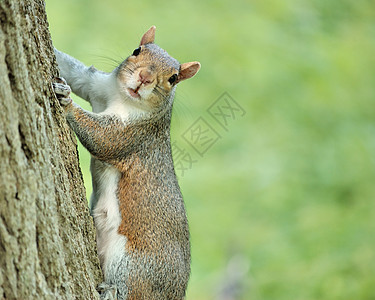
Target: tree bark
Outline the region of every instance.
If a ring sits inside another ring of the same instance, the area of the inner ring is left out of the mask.
[[[0,299],[99,299],[95,290],[97,284],[102,280],[96,249],[94,226],[88,208],[79,164],[75,137],[68,127],[51,87],[51,79],[58,74],[43,0],[0,0],[0,200]]]

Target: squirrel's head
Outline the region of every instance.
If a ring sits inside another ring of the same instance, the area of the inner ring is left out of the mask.
[[[152,26],[142,37],[139,47],[135,49],[131,55],[118,67],[117,78],[123,96],[139,109],[153,113],[166,111],[172,107],[175,88],[178,83],[194,76],[200,68],[200,62],[191,62],[180,64],[176,59],[172,58],[169,54],[154,43],[156,26]]]

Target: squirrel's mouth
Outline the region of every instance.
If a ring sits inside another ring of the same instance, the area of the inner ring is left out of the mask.
[[[127,88],[129,89],[127,89],[130,95],[134,98],[140,98],[140,95],[138,93],[140,86],[139,86],[135,89]]]

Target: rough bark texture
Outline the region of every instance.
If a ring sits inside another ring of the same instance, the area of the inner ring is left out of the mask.
[[[95,288],[101,280],[101,276],[96,251],[94,227],[88,210],[82,178],[79,166],[75,139],[67,125],[58,102],[55,98],[50,85],[51,79],[57,72],[43,0],[0,0],[0,207],[0,299],[98,299]]]

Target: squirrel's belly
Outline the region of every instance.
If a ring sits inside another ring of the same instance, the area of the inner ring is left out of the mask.
[[[95,160],[95,165],[100,164],[100,175],[95,172],[91,172],[93,176],[100,176],[100,180],[96,181],[101,183],[96,187],[95,195],[97,197],[95,206],[92,209],[92,213],[94,220],[97,233],[97,245],[98,253],[104,276],[106,276],[107,270],[114,261],[119,261],[124,254],[126,242],[126,236],[118,234],[118,228],[121,222],[121,217],[117,195],[118,181],[121,175],[119,171],[115,168]]]

